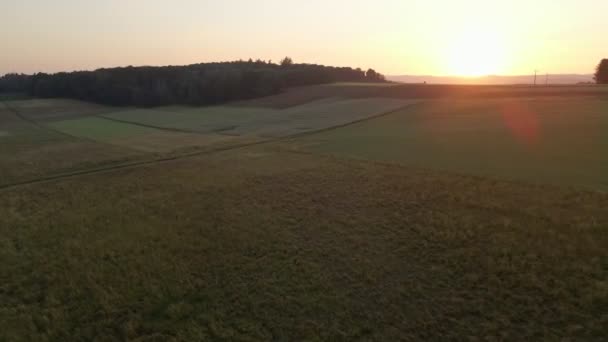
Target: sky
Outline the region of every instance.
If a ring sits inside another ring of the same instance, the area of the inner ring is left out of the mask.
[[[360,0],[225,0],[219,1],[197,0],[9,0],[0,2],[0,75],[9,72],[25,73],[88,70],[104,67],[135,65],[179,65],[206,62],[257,58],[276,61],[287,55],[297,62],[367,68],[371,67],[385,74],[477,76],[487,74],[515,75],[532,73],[535,69],[542,73],[591,73],[602,58],[608,56],[608,19],[608,0]]]

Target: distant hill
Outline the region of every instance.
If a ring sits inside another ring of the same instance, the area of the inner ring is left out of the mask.
[[[394,76],[387,76],[387,80],[403,83],[415,83],[442,84],[480,84],[495,85],[518,84],[532,84],[534,81],[534,75],[504,76],[498,76],[466,77],[440,76],[420,75],[416,76],[410,75],[396,75]],[[548,83],[553,85],[560,84],[575,84],[589,82],[593,82],[593,74],[550,74],[548,78]],[[545,74],[539,75],[537,79],[538,84],[545,84]]]

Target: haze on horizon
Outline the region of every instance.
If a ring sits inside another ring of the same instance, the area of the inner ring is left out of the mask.
[[[102,67],[134,65],[175,65],[254,58],[277,60],[288,54],[296,61],[340,66],[372,67],[385,74],[444,75],[475,76],[489,74],[516,75],[529,74],[535,69],[550,73],[591,73],[601,58],[606,56],[604,31],[608,28],[605,16],[608,11],[608,0],[588,0],[487,1],[479,0],[441,1],[385,0],[352,2],[344,0],[324,1],[319,0],[291,1],[268,0],[256,2],[241,0],[210,1],[180,0],[169,2],[157,0],[109,0],[94,2],[71,0],[40,1],[24,0],[0,3],[4,29],[0,31],[0,75],[11,72],[30,73],[96,69]]]

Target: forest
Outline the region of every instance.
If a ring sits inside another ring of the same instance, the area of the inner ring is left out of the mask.
[[[38,73],[33,75],[9,74],[0,77],[0,92],[16,92],[44,98],[70,98],[117,106],[131,105],[138,106],[157,106],[174,104],[191,105],[207,105],[266,96],[276,94],[289,87],[322,84],[337,82],[385,82],[385,77],[372,69],[366,71],[347,67],[333,67],[311,64],[296,64],[287,56],[279,64],[258,60],[195,64],[185,66],[143,67],[132,67],[104,68],[92,71],[59,72],[54,74]]]

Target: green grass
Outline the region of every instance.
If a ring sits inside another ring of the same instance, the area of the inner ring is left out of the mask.
[[[5,130],[10,126],[22,124],[26,122],[20,118],[7,106],[5,102],[0,102],[0,127]]]
[[[150,134],[157,131],[156,129],[106,120],[102,118],[91,117],[80,119],[68,120],[53,122],[48,125],[52,128],[72,136],[85,138],[98,141],[110,141],[113,139],[137,135]]]
[[[17,146],[39,146],[52,143],[58,141],[70,140],[70,138],[57,132],[39,127],[26,122],[22,122],[18,123],[13,123],[0,126],[0,128],[5,134],[2,138],[2,144],[0,149],[8,149]]]
[[[161,128],[207,133],[220,132],[224,134],[235,135],[285,136],[308,131],[313,131],[347,123],[365,118],[401,107],[413,102],[399,99],[352,99],[346,100],[330,98],[311,102],[304,105],[296,106],[281,110],[250,107],[229,107],[225,106],[196,108],[186,107],[168,107],[151,110],[142,109],[105,114],[104,117]]]
[[[347,99],[368,98],[426,99],[440,99],[444,98],[455,99],[477,98],[481,99],[508,98],[550,97],[555,99],[588,96],[608,100],[608,87],[592,85],[576,86],[543,86],[533,87],[525,85],[488,86],[484,85],[451,85],[387,84],[383,87],[372,84],[358,84],[338,83],[316,86],[293,88],[277,95],[240,102],[241,106],[251,106],[281,109],[305,104],[314,101],[330,97]]]
[[[117,117],[171,127],[228,127],[230,133],[278,136],[330,127],[409,105],[402,111],[356,124],[296,138],[169,161],[42,182],[0,190],[0,341],[131,340],[187,341],[208,340],[351,340],[379,341],[424,340],[602,340],[607,325],[608,285],[608,194],[583,190],[587,187],[600,189],[606,180],[607,102],[592,97],[519,99],[455,99],[423,103],[406,100],[340,98],[333,95],[349,87],[340,87],[314,101],[272,109],[228,107],[189,108],[185,107],[119,111]],[[87,105],[43,102],[22,103],[18,108],[41,120],[42,126],[29,125],[0,106],[0,159],[0,184],[137,160],[151,161],[155,155],[131,150],[157,151],[168,146],[228,146],[257,139],[213,134],[183,134],[91,117],[59,121],[63,114],[75,115]]]
[[[391,89],[394,84],[388,83],[384,84],[356,83],[336,83],[324,85],[300,87],[290,89],[280,94],[272,96],[239,102],[238,104],[245,107],[255,107],[279,109],[287,109],[292,107],[305,105],[315,101],[322,101],[329,98],[339,99],[366,98],[382,97],[383,92]]]
[[[191,132],[209,133],[231,127],[243,123],[254,120],[260,120],[270,115],[276,115],[273,110],[251,108],[251,109],[236,107],[218,107],[169,107],[150,110],[142,109],[115,112],[104,115],[104,117],[162,128],[175,129]]]
[[[21,115],[31,120],[42,122],[49,122],[62,120],[84,118],[117,110],[114,108],[81,101],[64,99],[23,99],[25,100],[13,101],[8,102],[11,108],[18,111]]]
[[[470,338],[517,340],[600,340],[605,333],[606,275],[608,199],[605,195],[406,169],[401,167],[277,151],[278,145],[237,150],[205,157],[4,191],[0,199],[0,337],[9,340],[59,340],[128,339],[185,340],[458,340]]]
[[[10,106],[0,105],[0,186],[28,180],[86,169],[92,169],[147,159],[154,159],[180,153],[212,148],[238,143],[256,141],[251,138],[244,138],[237,141],[232,137],[210,134],[192,134],[168,131],[112,121],[94,116],[100,110],[99,106],[72,100],[34,99],[6,102]],[[61,120],[67,117],[71,120]]]
[[[273,137],[283,137],[306,132],[312,132],[346,124],[356,121],[366,119],[410,105],[417,102],[412,100],[386,99],[372,99],[355,99],[312,102],[306,105],[297,106],[281,110],[278,116],[252,121],[248,125],[235,128],[234,132],[242,134],[249,133]]]
[[[141,158],[141,153],[128,148],[124,148],[96,142],[89,139],[90,137],[77,130],[73,122],[67,125],[57,124],[58,132],[43,125],[36,125],[20,119],[11,111],[0,109],[0,170],[0,186],[17,182],[21,182],[51,175],[125,162]],[[98,136],[101,129],[93,118],[93,121],[87,121],[89,126],[96,126],[90,131],[95,131]],[[59,128],[67,130],[63,133],[71,133],[75,135],[63,134]],[[81,139],[82,135],[88,139]],[[87,127],[81,124],[80,128]]]
[[[25,123],[20,124],[0,125],[0,131],[7,134],[0,134],[0,186],[16,182],[25,181],[54,174],[101,166],[126,161],[136,157],[140,154],[132,150],[70,137],[44,128]]]
[[[305,150],[317,153],[327,153],[344,156],[399,163],[410,166],[501,178],[543,182],[567,186],[580,186],[598,190],[608,191],[608,102],[594,98],[552,99],[449,100],[429,102],[411,107],[397,114],[313,136],[297,143]]]
[[[25,94],[21,93],[0,93],[0,101],[7,101],[20,100],[29,99],[29,96]]]
[[[231,139],[227,137],[210,134],[201,135],[170,131],[141,126],[134,124],[112,121],[107,119],[94,117],[81,119],[58,121],[49,124],[50,127],[71,136],[77,137],[122,147],[128,149],[146,152],[150,152],[171,153],[180,150],[201,147],[209,147],[218,144],[223,144],[230,143]]]

